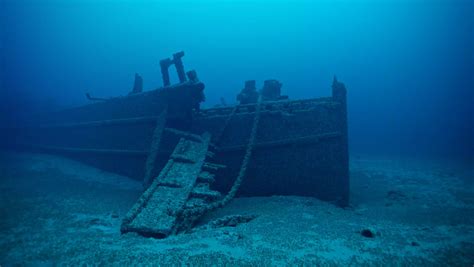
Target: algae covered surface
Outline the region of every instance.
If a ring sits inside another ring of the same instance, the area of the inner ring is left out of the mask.
[[[76,265],[82,264],[105,265],[169,264],[259,266],[303,265],[343,266],[472,266],[474,259],[474,183],[472,166],[449,161],[353,156],[351,160],[351,206],[343,208],[308,197],[282,196],[237,198],[224,208],[206,215],[192,231],[165,239],[146,238],[132,233],[122,235],[119,230],[122,219],[141,193],[141,184],[128,178],[105,172],[65,158],[43,154],[5,153],[0,156],[0,265],[53,265],[57,264]],[[229,216],[242,215],[245,220],[225,221]]]

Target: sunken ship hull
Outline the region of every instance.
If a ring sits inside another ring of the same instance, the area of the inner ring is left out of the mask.
[[[249,104],[232,107],[211,108],[192,112],[191,121],[186,120],[189,103],[181,103],[180,99],[186,99],[182,94],[192,88],[204,85],[188,83],[177,86],[95,103],[78,108],[66,110],[42,120],[41,124],[18,130],[14,139],[20,147],[62,154],[106,170],[125,175],[141,181],[145,175],[145,163],[151,147],[153,135],[160,113],[167,107],[171,107],[160,143],[156,165],[153,171],[156,176],[167,161],[180,137],[192,134],[198,135],[208,131],[213,136],[222,135],[219,152],[215,157],[217,162],[228,166],[220,171],[214,186],[217,190],[224,192],[229,189],[238,172],[250,134],[250,126],[255,115],[256,104]],[[245,196],[290,195],[312,196],[329,201],[337,201],[342,204],[347,203],[349,191],[346,106],[345,95],[339,96],[336,91],[332,97],[301,100],[287,100],[263,102],[254,151],[245,181],[238,192]],[[166,90],[173,91],[167,96]],[[169,103],[176,105],[174,109]]]
[[[190,140],[201,140],[203,135],[211,135],[209,145],[217,148],[206,154],[212,158],[215,166],[212,189],[223,194],[229,191],[242,168],[242,162],[250,146],[252,151],[245,176],[236,194],[246,196],[291,195],[310,196],[344,205],[348,205],[349,197],[348,144],[347,125],[346,91],[343,85],[335,80],[330,97],[301,100],[270,100],[253,103],[205,109],[200,109],[204,84],[198,81],[194,71],[188,72],[188,80],[176,64],[181,83],[169,85],[169,77],[162,67],[165,83],[163,88],[145,92],[139,90],[127,96],[98,101],[91,104],[49,115],[11,133],[10,145],[31,150],[37,150],[64,155],[108,171],[118,173],[144,182],[149,185],[166,167],[183,138]],[[257,115],[259,119],[257,124],[252,127]],[[135,80],[135,87],[142,82]],[[250,142],[254,129],[254,140]]]

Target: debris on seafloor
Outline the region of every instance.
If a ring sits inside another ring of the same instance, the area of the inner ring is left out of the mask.
[[[257,215],[228,215],[210,222],[206,225],[203,227],[208,228],[231,227],[235,227],[240,224],[249,222],[258,217]]]
[[[389,190],[386,195],[385,197],[387,201],[385,204],[386,208],[387,207],[394,205],[396,203],[401,203],[407,200],[408,198],[406,194],[398,190]]]
[[[363,237],[370,238],[374,238],[375,236],[376,235],[374,230],[367,228],[365,229],[363,229],[360,233]]]

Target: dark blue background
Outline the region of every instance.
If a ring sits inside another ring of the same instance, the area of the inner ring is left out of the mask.
[[[10,125],[38,112],[86,103],[84,92],[90,92],[97,96],[124,95],[130,91],[135,71],[143,76],[145,89],[154,89],[161,84],[158,60],[181,50],[185,50],[184,67],[196,69],[201,80],[206,83],[207,107],[216,104],[222,95],[231,104],[246,79],[256,79],[260,87],[264,79],[275,78],[283,82],[283,92],[293,98],[329,96],[332,78],[335,73],[348,87],[350,146],[352,153],[366,153],[458,157],[473,156],[473,103],[474,77],[473,1],[370,0],[340,1],[263,1],[172,0],[140,1],[45,1],[3,0],[1,4],[1,86],[0,117],[2,124]]]

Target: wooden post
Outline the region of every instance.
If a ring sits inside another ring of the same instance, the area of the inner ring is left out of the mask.
[[[339,204],[342,206],[347,206],[349,203],[349,183],[350,185],[349,176],[349,163],[348,140],[348,136],[347,113],[347,92],[344,84],[338,81],[336,77],[334,77],[332,88],[332,96],[334,100],[339,102],[342,104],[341,109],[340,127],[341,131],[341,146],[342,160],[341,165],[343,169],[341,175],[342,175],[341,180],[342,180],[340,186],[342,186],[342,197]]]
[[[143,90],[143,80],[141,76],[137,73],[135,73],[134,85],[133,86],[132,90],[130,94],[134,94],[141,93]]]
[[[157,120],[156,126],[153,134],[149,153],[146,161],[145,170],[145,175],[143,183],[144,189],[145,189],[150,185],[153,180],[152,176],[154,172],[157,157],[162,135],[165,128],[167,112],[167,107],[161,113]]]
[[[172,63],[172,60],[168,58],[160,61],[161,73],[162,74],[163,86],[165,87],[170,85],[169,67]]]
[[[175,66],[178,76],[180,83],[186,82],[186,75],[184,70],[184,66],[181,58],[184,56],[184,52],[182,51],[174,54],[173,55],[173,62]]]

